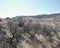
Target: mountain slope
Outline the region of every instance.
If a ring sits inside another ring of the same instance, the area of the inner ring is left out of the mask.
[[[42,19],[43,18],[47,18],[54,17],[58,17],[59,16],[60,18],[60,13],[55,13],[57,14],[49,14],[51,15],[45,14],[41,15],[29,16],[18,16],[11,18],[13,19],[17,19],[21,17],[24,18],[30,18],[28,17],[37,18]]]

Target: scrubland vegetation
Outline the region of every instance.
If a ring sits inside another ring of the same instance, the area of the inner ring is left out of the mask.
[[[60,48],[60,30],[58,25],[56,24],[57,22],[55,19],[51,20],[47,20],[43,19],[45,20],[41,19],[43,20],[39,19],[29,18],[28,19],[20,17],[20,18],[14,20],[14,19],[9,18],[1,19],[0,22],[0,48]]]

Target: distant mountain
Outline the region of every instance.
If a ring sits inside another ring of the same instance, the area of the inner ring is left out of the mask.
[[[45,18],[55,17],[60,16],[60,13],[57,13],[53,14],[49,14],[51,15],[45,14],[41,15],[29,16],[18,16],[11,18],[13,19],[17,19],[21,17],[24,18],[30,18],[28,17],[36,18],[40,19]]]

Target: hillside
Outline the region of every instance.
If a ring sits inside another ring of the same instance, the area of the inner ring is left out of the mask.
[[[52,14],[50,15],[44,15],[30,16],[20,16],[22,17],[18,16],[13,18],[7,18],[1,19],[0,24],[0,48],[60,48],[60,14]]]

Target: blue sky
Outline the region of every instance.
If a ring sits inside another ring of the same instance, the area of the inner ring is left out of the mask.
[[[60,0],[0,0],[0,17],[4,18],[7,17],[13,17],[19,15],[33,15],[46,14],[59,13],[60,13]]]

